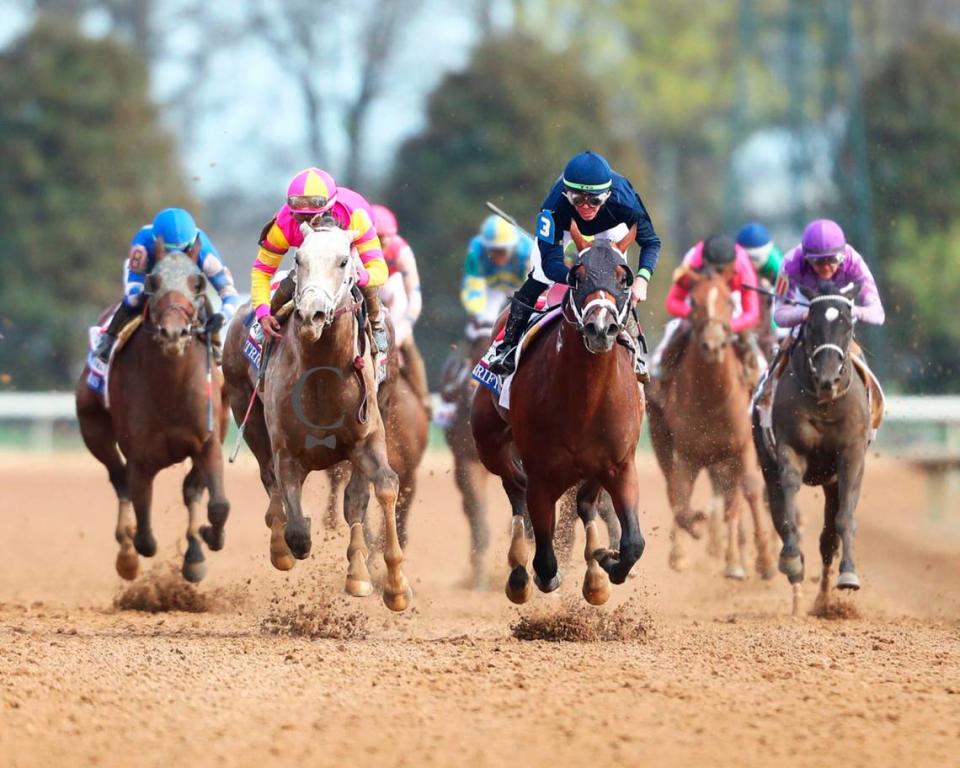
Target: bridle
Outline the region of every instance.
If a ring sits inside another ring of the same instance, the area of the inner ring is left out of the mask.
[[[300,307],[306,296],[311,292],[319,295],[325,306],[329,306],[332,310],[327,312],[322,323],[322,327],[327,327],[333,323],[335,319],[348,312],[355,312],[360,306],[359,300],[348,304],[343,303],[346,296],[350,295],[356,280],[356,270],[349,265],[344,270],[344,276],[337,290],[331,295],[328,290],[317,281],[310,281],[302,286],[297,283],[294,301],[296,307]],[[353,258],[348,255],[348,259]]]
[[[562,316],[565,322],[575,326],[578,332],[582,334],[584,330],[584,318],[594,309],[598,307],[607,309],[616,319],[619,332],[623,330],[630,310],[630,303],[627,292],[625,292],[622,309],[618,307],[616,301],[610,298],[615,293],[608,289],[599,287],[590,293],[598,292],[604,294],[591,300],[582,308],[577,305],[574,295],[575,286],[571,285],[570,289],[567,293],[563,307]],[[584,254],[588,252],[592,246],[582,249],[578,254],[576,265],[571,270],[571,274],[582,262]],[[623,266],[627,269],[632,278],[632,273],[624,261]],[[574,317],[568,316],[568,308]]]
[[[833,343],[825,343],[819,345],[809,352],[804,348],[804,355],[811,374],[815,374],[819,371],[816,366],[816,358],[821,352],[830,351],[836,352],[841,358],[840,371],[841,375],[847,370],[849,359],[849,350]],[[855,301],[845,296],[833,294],[816,296],[809,300],[809,306],[819,303],[838,302],[846,305],[852,310],[855,306]],[[830,398],[830,403],[845,396],[852,386],[852,377],[848,377],[847,384],[843,391]],[[809,391],[804,385],[801,377],[797,377],[801,387],[806,393],[819,398],[818,393]]]
[[[156,337],[160,335],[163,318],[170,312],[179,312],[188,325],[191,335],[196,335],[202,330],[203,326],[199,321],[199,306],[178,291],[171,289],[158,294],[146,294],[151,297],[148,303],[144,325],[152,336]],[[158,310],[157,306],[169,295],[178,293],[183,297],[183,301],[177,301],[175,296],[170,298],[174,299]],[[158,318],[153,319],[155,310]]]

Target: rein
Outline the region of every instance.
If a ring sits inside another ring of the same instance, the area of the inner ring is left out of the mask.
[[[616,317],[620,330],[623,330],[630,307],[629,300],[625,301],[622,309],[618,308],[615,302],[608,298],[604,297],[594,299],[589,302],[581,309],[577,306],[570,289],[567,293],[563,307],[562,316],[565,322],[576,326],[578,332],[582,332],[584,324],[584,315],[588,314],[595,307],[605,307]],[[573,320],[567,314],[567,308],[573,309]]]

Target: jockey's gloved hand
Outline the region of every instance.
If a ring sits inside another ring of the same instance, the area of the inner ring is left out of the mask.
[[[644,302],[647,298],[648,281],[642,276],[638,276],[635,280],[632,287],[632,296],[635,303]]]
[[[225,322],[225,316],[221,313],[213,313],[207,320],[204,330],[208,333],[214,333],[220,330],[223,326]]]

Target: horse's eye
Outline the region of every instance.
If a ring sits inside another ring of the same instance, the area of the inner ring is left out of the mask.
[[[348,260],[345,256],[340,263],[340,268],[344,268],[348,265]]]

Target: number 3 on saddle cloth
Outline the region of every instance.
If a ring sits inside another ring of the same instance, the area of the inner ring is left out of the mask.
[[[116,309],[103,318],[102,324],[91,326],[88,330],[88,351],[86,362],[89,372],[86,379],[87,386],[102,398],[105,408],[109,409],[109,375],[114,359],[143,321],[143,313],[138,314],[121,329],[112,348],[108,362],[104,363],[98,356],[96,352],[102,335],[110,325]]]

